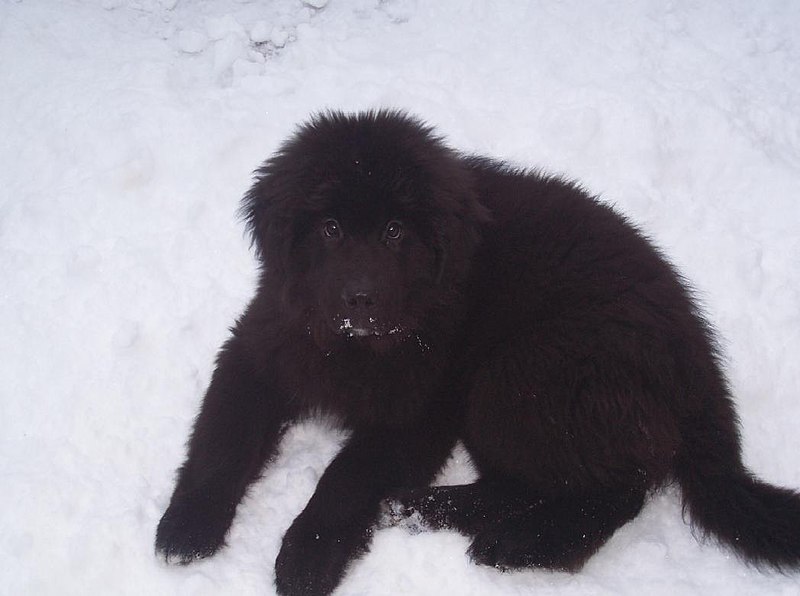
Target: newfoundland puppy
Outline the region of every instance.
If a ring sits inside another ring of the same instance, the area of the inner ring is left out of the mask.
[[[322,113],[303,126],[260,169],[241,206],[261,265],[257,292],[222,349],[189,442],[173,496],[157,530],[156,549],[169,561],[185,563],[214,554],[222,545],[242,495],[275,455],[283,429],[312,410],[327,412],[353,433],[321,478],[312,499],[286,532],[275,567],[277,591],[284,595],[321,595],[334,591],[350,563],[367,551],[373,531],[382,525],[401,524],[409,517],[428,528],[452,528],[471,537],[470,556],[477,563],[504,569],[543,568],[575,571],[641,509],[649,491],[674,480],[681,486],[684,504],[695,524],[751,562],[788,570],[800,566],[800,499],[795,492],[759,481],[743,466],[737,420],[711,328],[698,311],[687,285],[663,255],[625,218],[571,182],[450,150],[430,127],[399,111],[371,111],[357,114]],[[468,449],[480,474],[477,483],[459,486],[428,486],[460,439]]]

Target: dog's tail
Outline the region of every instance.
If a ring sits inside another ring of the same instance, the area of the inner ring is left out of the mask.
[[[800,569],[800,494],[792,490],[770,485],[754,477],[742,464],[737,420],[731,403],[727,395],[715,400],[706,413],[682,422],[684,445],[675,462],[675,475],[682,489],[684,511],[688,511],[694,525],[705,533],[715,537],[747,561],[758,566],[767,566],[782,570]]]

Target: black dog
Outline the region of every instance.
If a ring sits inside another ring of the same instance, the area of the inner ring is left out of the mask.
[[[242,206],[262,267],[257,293],[218,356],[217,367],[198,416],[172,500],[157,529],[156,548],[169,560],[184,562],[210,555],[222,545],[241,497],[276,451],[283,427],[312,408],[328,411],[353,433],[321,479],[314,495],[285,535],[275,569],[280,594],[327,594],[337,586],[348,564],[365,551],[380,515],[391,524],[413,513],[431,528],[454,528],[473,537],[469,553],[476,562],[503,568],[543,567],[576,571],[618,528],[638,514],[649,490],[676,479],[694,523],[752,562],[790,569],[800,565],[800,499],[795,492],[759,482],[742,465],[737,422],[710,328],[698,312],[687,287],[666,259],[624,218],[571,183],[452,152],[423,124],[399,112],[382,111],[348,115],[327,112],[306,124],[260,170]],[[468,486],[427,487],[460,438],[477,465],[481,480]]]

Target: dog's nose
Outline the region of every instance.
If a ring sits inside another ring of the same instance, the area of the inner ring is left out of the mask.
[[[363,282],[347,284],[342,293],[342,298],[346,307],[350,310],[358,311],[359,310],[369,310],[375,306],[377,299],[375,288],[371,284]]]

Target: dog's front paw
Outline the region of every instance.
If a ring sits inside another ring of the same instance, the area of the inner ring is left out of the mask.
[[[340,582],[349,563],[367,551],[371,533],[369,524],[357,521],[333,526],[313,521],[302,514],[294,522],[284,537],[282,547],[276,561],[275,569],[277,591],[283,596],[323,596],[331,593]]]
[[[193,561],[213,555],[224,543],[225,536],[233,518],[235,507],[216,504],[206,499],[186,495],[181,497],[175,497],[159,522],[156,534],[155,550],[169,563],[187,564]]]

